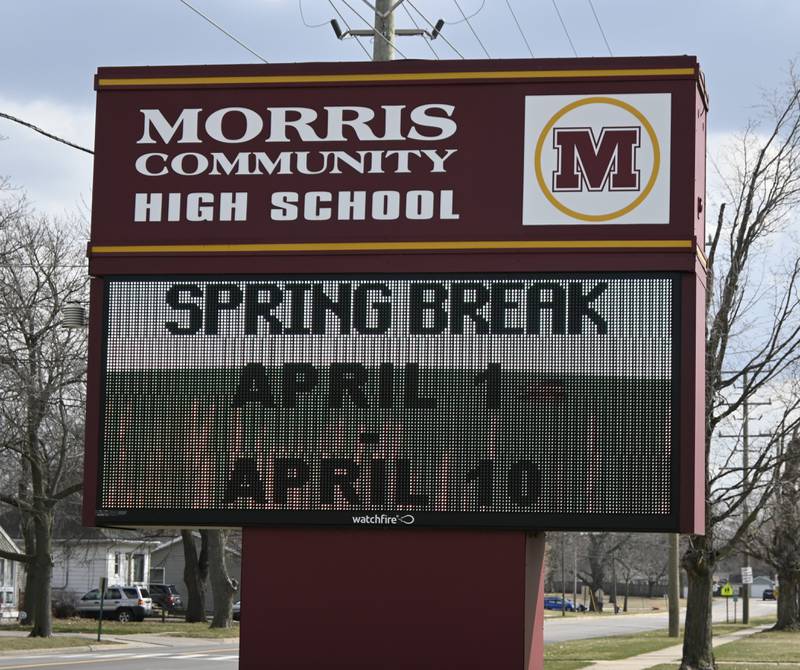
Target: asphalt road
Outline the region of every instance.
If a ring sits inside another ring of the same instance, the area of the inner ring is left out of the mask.
[[[235,670],[238,666],[238,648],[233,645],[200,647],[196,645],[182,647],[173,647],[168,649],[134,648],[124,651],[117,649],[79,653],[62,652],[47,654],[27,652],[19,655],[0,657],[0,670],[15,670],[45,668],[56,670],[60,668],[78,668],[85,667],[97,670],[161,670],[167,668],[185,668],[189,670]]]
[[[0,655],[0,670],[17,670],[43,668],[72,668],[89,667],[95,670],[163,670],[167,668],[185,668],[189,670],[235,670],[238,666],[238,649],[237,645],[202,644],[198,641],[185,645],[166,647],[110,648],[106,650],[90,652],[70,652],[66,650],[52,653],[21,652],[17,655]],[[550,643],[570,640],[628,634],[667,628],[668,620],[667,613],[598,616],[561,617],[545,619],[544,633],[545,643]],[[775,601],[752,600],[751,605],[751,617],[774,616],[776,609]],[[725,602],[717,598],[713,611],[713,621],[726,621]],[[741,601],[737,608],[738,620],[741,621]],[[733,603],[729,602],[730,616],[733,621]]]
[[[668,613],[664,613],[615,615],[603,616],[582,616],[549,618],[545,620],[544,629],[545,644],[570,640],[628,634],[668,628]],[[750,614],[751,618],[776,615],[776,601],[750,600]],[[722,622],[726,621],[725,602],[721,599],[715,599],[712,615],[715,622]],[[737,607],[737,620],[741,622],[741,600]],[[733,622],[733,602],[729,602],[730,621]],[[682,609],[681,616],[682,623],[686,613]]]

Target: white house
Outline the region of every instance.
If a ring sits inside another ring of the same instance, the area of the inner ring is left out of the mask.
[[[151,551],[159,542],[146,540],[102,538],[98,539],[53,540],[53,572],[51,584],[54,592],[78,597],[92,589],[98,587],[100,578],[107,577],[109,585],[116,584],[133,584],[148,586],[151,563]]]
[[[19,614],[19,572],[17,563],[8,559],[0,558],[0,619],[16,619]],[[0,550],[12,553],[21,553],[19,548],[0,525]]]

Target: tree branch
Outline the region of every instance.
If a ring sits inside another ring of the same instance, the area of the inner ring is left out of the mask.
[[[0,559],[5,559],[17,562],[25,563],[29,563],[33,561],[35,557],[33,555],[20,553],[9,552],[0,549]]]
[[[50,496],[51,506],[57,502],[69,496],[82,490],[83,485],[82,483],[78,483],[70,486]]]

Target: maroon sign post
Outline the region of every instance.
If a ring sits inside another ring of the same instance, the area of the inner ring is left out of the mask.
[[[698,64],[693,57],[643,58],[127,68],[100,68],[92,229],[88,251],[92,278],[84,523],[120,526],[243,526],[244,540],[241,667],[319,668],[542,668],[544,530],[703,531],[703,472],[705,96]],[[167,481],[163,488],[131,491],[128,481]]]

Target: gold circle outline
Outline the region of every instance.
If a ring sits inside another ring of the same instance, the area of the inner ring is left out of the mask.
[[[571,217],[586,221],[607,221],[625,215],[640,205],[647,197],[654,186],[658,175],[660,163],[660,149],[656,134],[648,119],[637,109],[628,103],[617,99],[603,96],[594,96],[572,102],[557,112],[548,122],[538,138],[534,160],[535,172],[538,184],[548,201],[560,211]],[[589,104],[607,104],[619,107],[627,111],[638,119],[649,135],[653,148],[653,163],[651,176],[645,188],[636,199],[626,206],[618,210],[605,214],[585,214],[569,208],[558,200],[547,187],[541,169],[541,154],[546,137],[551,129],[564,115],[577,108]]]

